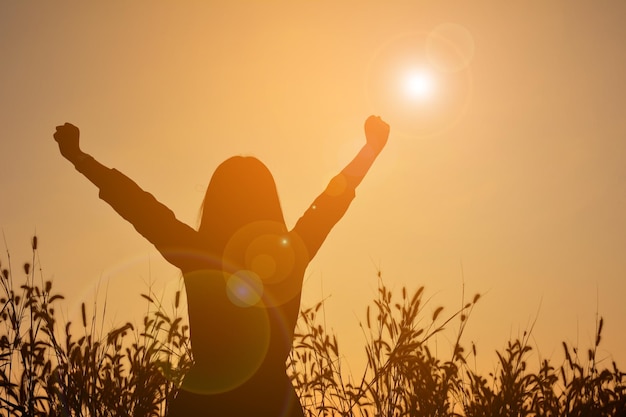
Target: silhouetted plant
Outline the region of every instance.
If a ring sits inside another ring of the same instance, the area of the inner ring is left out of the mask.
[[[468,354],[460,344],[469,317],[480,296],[476,296],[446,317],[442,306],[427,313],[423,286],[412,293],[403,288],[398,298],[385,286],[380,276],[377,296],[367,308],[363,324],[365,365],[358,378],[344,371],[337,337],[317,317],[324,307],[322,302],[302,310],[287,368],[308,416],[465,416],[470,417],[493,416],[626,416],[626,376],[613,361],[610,369],[600,368],[597,353],[603,330],[603,319],[598,319],[595,342],[582,360],[577,349],[563,342],[565,361],[556,369],[545,359],[535,372],[528,365],[530,330],[518,339],[509,342],[503,352],[497,352],[497,369],[485,377],[467,365],[467,356],[476,354],[475,345]],[[176,293],[170,313],[151,291],[141,295],[148,303],[149,309],[141,324],[126,323],[107,332],[98,332],[96,307],[89,316],[86,304],[81,304],[81,321],[78,328],[70,323],[60,327],[55,317],[55,307],[64,297],[52,292],[52,283],[44,280],[37,264],[37,237],[32,240],[32,261],[23,265],[22,280],[12,272],[9,252],[7,265],[0,265],[0,416],[164,416],[192,360],[187,326],[179,313],[180,292]],[[453,323],[459,323],[449,359],[438,359],[434,337]]]
[[[568,416],[573,417],[592,416],[626,416],[626,381],[625,374],[619,370],[614,361],[611,369],[598,370],[596,359],[596,351],[601,339],[603,319],[600,319],[594,347],[588,351],[588,361],[586,366],[582,365],[576,348],[570,348],[564,341],[565,361],[558,371],[546,360],[542,361],[539,371],[533,374],[528,368],[526,358],[532,349],[528,344],[529,332],[525,332],[521,339],[509,342],[504,354],[497,352],[498,360],[498,370],[495,374],[490,373],[488,379],[468,370],[469,383],[463,386],[463,405],[464,415],[469,417],[498,416]]]
[[[15,279],[11,269],[9,256],[9,265],[3,269],[0,284],[2,291],[0,321],[2,332],[0,339],[0,416],[159,416],[165,413],[168,401],[173,398],[185,372],[191,362],[189,348],[188,329],[177,314],[179,293],[171,316],[148,295],[144,295],[156,309],[147,313],[140,331],[131,322],[115,328],[103,335],[98,335],[95,325],[95,314],[88,320],[85,303],[81,304],[82,334],[77,340],[72,334],[72,323],[65,325],[63,337],[58,336],[54,305],[64,297],[52,294],[52,282],[35,284],[35,269],[29,264],[24,265],[25,281],[18,290],[14,288]],[[36,258],[37,241],[33,238],[33,265]]]
[[[360,379],[354,380],[342,372],[340,355],[336,336],[327,334],[324,327],[316,322],[316,314],[323,307],[322,303],[303,311],[289,365],[294,383],[309,416],[328,415],[351,416],[355,415],[398,416],[406,415],[437,416],[450,415],[454,410],[453,394],[460,387],[459,369],[466,362],[459,342],[469,313],[478,300],[479,295],[443,321],[438,320],[444,308],[438,306],[428,321],[424,323],[423,301],[424,287],[420,288],[411,295],[403,287],[400,300],[396,301],[380,279],[377,297],[374,301],[374,309],[367,308],[365,326],[361,325],[366,339],[365,350],[367,364]],[[438,360],[431,352],[430,340],[455,318],[459,318],[461,324],[451,358],[445,361]]]

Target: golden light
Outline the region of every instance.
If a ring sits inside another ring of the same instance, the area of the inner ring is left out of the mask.
[[[405,78],[403,89],[408,97],[412,99],[425,100],[431,98],[434,94],[436,89],[435,80],[433,74],[425,70],[418,70],[410,72]]]
[[[415,138],[438,135],[455,126],[461,118],[470,102],[472,89],[471,63],[473,56],[473,39],[467,30],[460,25],[443,24],[426,33],[417,32],[399,36],[390,40],[376,51],[368,67],[367,86],[368,99],[374,112],[384,114],[396,133]]]

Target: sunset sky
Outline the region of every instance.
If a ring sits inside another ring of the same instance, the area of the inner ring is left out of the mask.
[[[147,306],[139,296],[152,281],[155,292],[171,297],[180,284],[179,272],[162,260],[157,251],[98,197],[97,189],[62,158],[52,137],[56,125],[71,122],[80,127],[82,148],[101,162],[122,171],[174,211],[179,219],[196,227],[202,197],[211,174],[220,162],[232,155],[253,155],[264,161],[274,175],[288,227],[292,227],[304,210],[364,144],[363,122],[369,114],[379,115],[391,124],[390,142],[360,186],[348,213],[333,230],[305,275],[303,303],[306,307],[326,297],[326,322],[337,334],[347,361],[358,372],[364,338],[358,324],[377,289],[377,270],[391,289],[427,287],[426,318],[441,304],[449,314],[460,306],[464,286],[466,301],[478,292],[483,295],[472,314],[463,342],[476,342],[480,365],[491,371],[496,361],[495,351],[535,323],[531,342],[543,358],[561,360],[563,339],[585,350],[592,346],[597,314],[606,318],[599,358],[626,366],[626,50],[626,3],[619,1],[270,1],[173,1],[0,2],[0,225],[6,244],[0,243],[0,259],[6,267],[8,248],[16,277],[30,255],[30,237],[39,235],[41,272],[66,298],[59,315],[72,320],[83,301],[92,306],[96,289],[108,298],[106,325],[139,322]],[[455,321],[436,343],[447,353],[459,323]]]

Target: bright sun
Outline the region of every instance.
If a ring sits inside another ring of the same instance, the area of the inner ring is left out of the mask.
[[[415,70],[405,75],[403,89],[408,97],[412,99],[424,100],[430,98],[434,93],[436,85],[434,78],[430,72],[423,70]]]

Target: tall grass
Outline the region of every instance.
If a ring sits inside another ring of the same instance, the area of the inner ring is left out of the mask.
[[[164,308],[147,295],[143,295],[156,307],[146,315],[140,327],[128,322],[103,334],[96,328],[95,312],[88,316],[85,303],[81,305],[81,322],[78,327],[69,321],[64,327],[58,324],[55,315],[55,307],[64,297],[53,293],[51,281],[35,283],[35,264],[38,239],[32,238],[33,263],[24,263],[22,284],[16,287],[17,280],[10,264],[2,268],[0,310],[0,416],[159,416],[165,413],[168,401],[173,398],[185,372],[190,365],[188,329],[177,314],[179,297],[177,293],[174,314],[166,314]]]
[[[441,319],[443,307],[436,308],[432,316],[424,317],[423,307],[424,286],[411,294],[403,287],[399,301],[384,285],[381,280],[373,307],[367,307],[365,324],[361,324],[365,339],[366,368],[357,379],[343,373],[336,335],[327,335],[325,328],[317,322],[317,313],[322,307],[322,303],[303,311],[289,364],[294,382],[309,416],[328,415],[350,416],[355,415],[394,416],[407,415],[442,416],[452,414],[455,406],[455,395],[461,386],[459,371],[465,364],[464,350],[459,343],[467,318],[479,296],[445,319]],[[431,351],[431,339],[456,317],[461,325],[450,359],[438,359]]]
[[[430,308],[423,286],[411,293],[405,287],[396,295],[386,287],[379,274],[379,288],[375,298],[367,309],[362,324],[366,365],[357,376],[342,368],[343,358],[336,335],[328,332],[318,316],[324,307],[321,302],[302,311],[287,368],[308,416],[626,416],[626,377],[613,362],[610,368],[602,368],[596,356],[602,337],[603,319],[598,320],[594,345],[584,353],[563,342],[565,361],[556,366],[544,360],[538,370],[531,370],[526,361],[532,349],[529,343],[530,332],[509,342],[505,350],[497,353],[497,370],[485,376],[468,366],[467,361],[476,351],[475,345],[467,352],[462,345],[463,332],[473,309],[481,297],[477,295],[458,309],[446,314],[444,307]],[[141,324],[127,323],[104,332],[96,326],[97,311],[82,304],[80,323],[58,324],[54,313],[63,296],[53,293],[51,281],[45,281],[37,262],[37,238],[32,238],[32,260],[24,264],[21,272],[13,272],[8,251],[6,263],[0,265],[0,416],[163,416],[192,362],[188,328],[179,307],[180,293],[176,294],[174,304],[168,311],[152,294],[141,294],[151,305]],[[449,355],[437,355],[434,335],[456,328]]]

